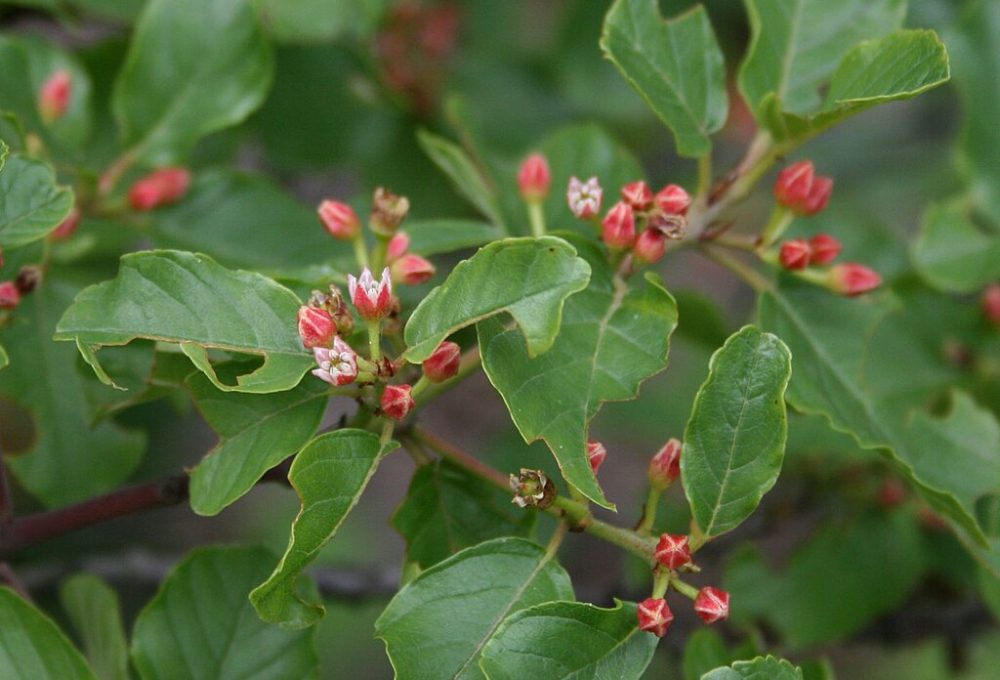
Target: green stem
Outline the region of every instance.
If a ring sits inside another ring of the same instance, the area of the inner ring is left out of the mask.
[[[380,437],[380,444],[383,449],[391,441],[396,422],[390,418],[386,418],[383,425]]]
[[[700,247],[700,251],[713,260],[735,273],[756,291],[761,292],[771,289],[772,285],[766,278],[755,269],[732,257],[718,248],[706,244]]]
[[[654,577],[653,590],[650,597],[659,599],[664,597],[670,583],[670,571],[667,569],[660,566],[654,571]]]
[[[698,183],[696,193],[695,201],[703,205],[707,202],[708,193],[711,189],[712,179],[712,162],[711,151],[703,155],[698,158]]]
[[[382,357],[381,350],[381,320],[374,320],[372,321],[367,321],[368,337],[369,342],[370,358],[373,363],[379,363]]]
[[[379,277],[386,264],[386,260],[389,241],[392,237],[376,234],[376,244],[371,256],[372,272],[375,277]]]
[[[643,511],[642,519],[637,529],[638,533],[646,535],[650,534],[654,525],[660,499],[663,491],[651,486],[647,498]]]
[[[412,394],[416,404],[415,408],[419,409],[438,396],[454,387],[477,370],[481,365],[481,357],[477,346],[462,355],[457,374],[450,379],[441,383],[432,383],[417,394]]]
[[[684,582],[678,576],[671,576],[669,580],[672,587],[692,600],[697,599],[699,590]]]
[[[368,268],[369,264],[368,251],[362,231],[360,229],[353,239],[352,238],[357,263],[360,269]]]
[[[789,210],[780,204],[776,204],[767,223],[761,233],[759,241],[759,247],[764,248],[768,247],[781,238],[794,218],[794,214]]]
[[[569,526],[566,521],[559,521],[555,530],[548,543],[546,548],[545,559],[548,560],[554,558],[557,553],[560,546],[567,533]]]
[[[431,387],[434,383],[425,376],[421,376],[413,386],[411,390],[411,396],[414,400],[416,402],[422,393]]]
[[[530,224],[532,235],[536,237],[542,237],[546,232],[546,225],[541,201],[529,201],[527,204]]]

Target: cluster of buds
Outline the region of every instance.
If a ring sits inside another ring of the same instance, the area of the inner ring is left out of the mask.
[[[514,492],[512,502],[522,508],[529,507],[536,507],[540,509],[544,509],[550,506],[556,497],[556,488],[552,480],[548,479],[543,471],[522,468],[519,475],[510,474],[509,485]]]
[[[817,175],[812,161],[800,161],[785,168],[779,173],[774,188],[774,194],[778,203],[798,215],[809,216],[819,213],[826,207],[832,194],[833,178]]]
[[[404,285],[419,285],[432,278],[437,270],[432,263],[422,256],[409,252],[410,238],[405,232],[400,231],[393,235],[388,244],[386,257],[388,262],[392,279]]]
[[[331,286],[329,294],[314,290],[308,303],[298,309],[298,332],[304,347],[313,351],[314,357],[318,367],[312,371],[313,375],[335,386],[342,386],[355,382],[359,375],[358,356],[350,346],[338,333],[349,334],[353,326],[353,320],[340,292],[335,286]]]
[[[651,459],[648,470],[648,477],[650,485],[658,491],[666,490],[680,475],[680,462],[682,451],[682,443],[675,438],[671,438]]]
[[[39,90],[37,106],[43,122],[49,124],[63,117],[69,108],[72,96],[73,83],[70,73],[65,70],[58,70],[49,77]]]
[[[159,207],[172,204],[180,200],[187,193],[191,180],[190,172],[186,168],[180,167],[165,167],[148,174],[136,181],[131,187],[128,194],[129,203],[134,210],[144,212],[153,210]]]
[[[820,234],[809,239],[795,239],[787,240],[782,243],[778,253],[778,261],[786,269],[792,271],[802,271],[811,267],[828,265],[838,257],[842,249],[841,243],[834,237],[827,234]],[[830,267],[818,280],[835,292],[843,295],[854,296],[870,291],[880,286],[882,281],[880,275],[869,267],[856,263],[842,263]]]

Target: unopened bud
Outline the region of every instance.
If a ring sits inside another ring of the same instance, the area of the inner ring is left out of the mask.
[[[644,230],[637,238],[633,248],[633,252],[637,260],[650,264],[655,263],[664,256],[666,248],[666,239],[660,230],[649,228]]]
[[[630,248],[636,239],[634,214],[632,208],[627,203],[620,201],[614,205],[602,222],[602,239],[609,248],[619,250]]]
[[[423,283],[432,278],[436,271],[434,265],[426,259],[418,255],[410,253],[404,255],[391,263],[390,268],[392,279],[402,284],[414,286]]]
[[[885,480],[878,489],[877,498],[879,503],[883,508],[890,509],[898,506],[905,500],[906,494],[906,489],[902,482],[896,478],[890,478]]]
[[[459,369],[461,357],[461,349],[459,345],[450,341],[443,341],[422,364],[424,376],[432,382],[439,383],[448,380],[456,375]]]
[[[324,309],[307,306],[301,306],[298,312],[298,332],[305,348],[310,349],[317,347],[328,347],[337,332],[337,327],[329,312]]]
[[[388,266],[384,269],[380,280],[376,282],[370,270],[366,267],[358,278],[348,274],[348,286],[352,302],[362,318],[372,321],[383,318],[392,312],[392,289],[390,272]]]
[[[815,176],[808,195],[798,212],[803,215],[808,216],[814,215],[824,210],[828,203],[832,194],[833,184],[833,179],[826,176]]]
[[[606,449],[602,443],[595,441],[588,441],[587,448],[588,459],[593,472],[596,474],[606,458],[607,454]]]
[[[70,73],[64,69],[54,72],[42,86],[39,92],[38,107],[42,120],[46,123],[51,123],[65,115],[71,101],[73,83]]]
[[[855,263],[846,263],[834,266],[829,270],[828,279],[829,286],[833,291],[846,296],[856,296],[878,288],[882,282],[881,276],[873,270],[863,265]]]
[[[331,348],[319,347],[313,347],[314,358],[319,368],[312,370],[313,375],[335,386],[340,386],[352,383],[357,379],[358,373],[357,356],[353,349],[338,336],[335,336]]]
[[[572,213],[579,219],[589,219],[595,216],[601,211],[603,191],[596,177],[591,177],[585,182],[581,182],[577,177],[572,177],[569,182],[567,193],[567,202]]]
[[[680,463],[682,452],[682,444],[677,438],[670,438],[663,446],[651,459],[648,470],[648,476],[650,484],[653,488],[660,490],[665,489],[680,476]]]
[[[677,569],[690,563],[692,558],[688,542],[688,537],[684,535],[675,535],[663,533],[655,549],[655,556],[658,562],[669,569]]]
[[[540,202],[548,195],[551,182],[551,175],[549,165],[545,156],[539,153],[534,153],[526,158],[520,166],[518,174],[518,184],[523,198],[529,202]]]
[[[26,295],[34,291],[40,284],[43,278],[43,272],[41,267],[37,265],[28,265],[21,268],[15,281],[16,286],[21,295]]]
[[[637,610],[638,626],[640,630],[652,633],[658,637],[664,637],[674,617],[665,599],[661,598],[649,598],[640,603]]]
[[[811,264],[825,265],[830,263],[838,257],[842,250],[842,245],[839,240],[832,236],[827,234],[819,234],[808,241],[812,249]]]
[[[662,189],[655,195],[654,200],[656,205],[660,210],[669,215],[686,215],[691,203],[691,198],[687,191],[681,186],[674,184],[669,184]]]
[[[402,421],[415,406],[415,402],[411,394],[412,387],[406,383],[399,385],[387,385],[384,390],[381,399],[381,411],[387,416],[397,421]]]
[[[981,299],[981,303],[983,314],[987,321],[996,326],[1000,326],[1000,284],[992,284],[984,290]]]
[[[815,169],[811,161],[800,161],[781,170],[774,185],[774,195],[778,203],[787,208],[798,211],[804,207],[813,183]]]
[[[636,211],[645,211],[652,205],[653,199],[653,195],[651,190],[645,182],[640,180],[626,185],[621,189],[621,194],[622,200],[628,204]]]
[[[801,270],[807,268],[810,263],[812,255],[812,249],[809,243],[803,239],[793,239],[782,244],[779,254],[779,260],[782,266],[789,270]]]
[[[161,206],[176,202],[182,198],[186,193],[190,184],[190,174],[187,169],[180,167],[166,167],[153,172],[137,180],[129,190],[129,202],[133,209],[139,211],[149,211]]]
[[[16,284],[12,281],[0,282],[0,309],[4,309],[8,310],[16,308],[20,302],[21,298],[21,294]]]
[[[74,206],[67,217],[48,235],[49,240],[54,241],[62,241],[71,237],[76,231],[79,226],[81,219],[81,213],[79,209]]]
[[[519,475],[510,474],[509,484],[514,493],[512,502],[522,508],[527,507],[536,507],[540,509],[544,509],[550,506],[556,497],[556,488],[552,481],[540,470],[534,470],[522,468]]]
[[[411,241],[409,236],[406,232],[400,231],[394,234],[387,245],[386,260],[390,264],[402,257],[409,249]]]
[[[721,589],[709,586],[701,589],[694,602],[694,608],[698,616],[704,621],[709,624],[728,618],[730,596],[728,592]]]
[[[370,226],[376,234],[387,236],[394,234],[409,212],[410,205],[407,198],[393,193],[385,188],[379,187],[374,193],[372,214],[370,220]]]
[[[328,233],[338,240],[351,240],[360,232],[361,226],[360,220],[351,206],[345,203],[329,199],[321,202],[317,209],[317,213]]]

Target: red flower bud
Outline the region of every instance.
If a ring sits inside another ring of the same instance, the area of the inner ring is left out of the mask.
[[[298,332],[305,348],[310,349],[317,347],[328,347],[337,331],[337,327],[332,317],[326,310],[307,306],[301,306],[298,312]]]
[[[687,191],[679,185],[673,184],[669,184],[659,191],[655,196],[654,201],[656,205],[660,210],[669,215],[685,215],[691,204],[691,198]]]
[[[896,478],[890,478],[885,480],[879,488],[877,496],[879,504],[884,508],[888,509],[899,506],[905,500],[906,494],[906,489],[902,482]]]
[[[48,238],[52,241],[61,241],[69,238],[76,232],[81,220],[81,213],[79,209],[74,206],[67,217],[49,234]]]
[[[787,208],[797,211],[804,207],[813,184],[815,170],[811,161],[800,161],[784,168],[778,175],[774,188],[774,195],[779,204]]]
[[[404,255],[409,249],[411,241],[410,237],[404,231],[399,231],[392,236],[387,246],[386,260],[390,264]]]
[[[809,244],[812,249],[811,264],[825,265],[828,264],[837,258],[842,250],[842,245],[839,240],[834,237],[827,234],[820,234],[810,239]]]
[[[538,202],[542,200],[548,195],[551,182],[551,175],[548,162],[545,156],[539,153],[534,153],[526,158],[519,167],[518,182],[521,193],[525,200],[529,202]]]
[[[329,383],[336,386],[346,385],[354,382],[358,375],[357,356],[353,349],[338,336],[334,336],[332,348],[314,347],[313,352],[318,368],[313,370],[312,374]]]
[[[648,598],[639,604],[637,609],[638,629],[652,633],[658,637],[664,637],[673,619],[673,615],[665,600],[661,598]]]
[[[614,205],[602,222],[602,238],[609,248],[620,250],[630,248],[636,239],[634,214],[632,208],[626,203],[620,201]]]
[[[424,374],[428,380],[437,383],[443,382],[455,376],[459,369],[461,354],[460,346],[453,342],[443,341],[422,364]]]
[[[414,254],[406,254],[390,264],[391,275],[393,279],[405,285],[418,285],[427,281],[435,274],[436,270],[433,264],[421,256]]]
[[[784,242],[780,249],[779,260],[783,267],[790,270],[801,270],[806,268],[810,263],[812,255],[812,249],[809,243],[803,239],[795,239]]]
[[[598,214],[602,204],[603,191],[596,177],[592,177],[585,182],[581,182],[578,178],[572,177],[569,182],[567,193],[567,199],[570,210],[578,219],[588,219]]]
[[[857,263],[846,263],[833,266],[829,272],[829,285],[833,291],[848,296],[856,296],[878,288],[882,282],[880,275],[872,269]]]
[[[831,197],[833,186],[833,179],[825,176],[816,176],[813,181],[811,188],[804,202],[798,211],[801,215],[809,216],[814,215],[822,211],[827,205]]]
[[[587,445],[587,451],[589,462],[595,475],[606,458],[607,453],[606,449],[602,443],[595,441],[589,441]]]
[[[660,230],[653,228],[646,228],[637,238],[633,248],[633,252],[636,258],[640,261],[651,264],[656,262],[664,256],[666,248],[666,238]]]
[[[1000,326],[1000,284],[993,284],[984,290],[981,299],[981,303],[984,316],[991,324]]]
[[[0,284],[0,309],[13,309],[17,307],[21,299],[21,294],[15,282],[11,281],[5,281]]]
[[[401,385],[387,385],[381,397],[381,407],[384,414],[398,421],[402,421],[412,409],[415,405],[414,399],[411,395],[411,386],[407,384]]]
[[[173,203],[181,199],[186,193],[190,184],[190,174],[187,169],[179,167],[167,167],[155,171],[137,180],[132,186],[129,192],[129,202],[133,209],[139,211],[149,211],[161,206]]]
[[[626,185],[621,189],[621,194],[622,200],[628,204],[636,211],[645,211],[652,205],[653,199],[653,195],[651,190],[645,182],[640,180]]]
[[[50,123],[62,117],[68,110],[72,94],[72,79],[70,73],[65,70],[60,70],[53,73],[42,86],[39,92],[38,107],[42,119],[45,123]]]
[[[680,462],[682,451],[682,444],[677,438],[671,438],[664,445],[652,458],[648,470],[648,476],[651,486],[658,489],[665,489],[680,476]]]
[[[384,268],[380,281],[375,280],[370,270],[366,266],[360,277],[356,278],[352,275],[348,275],[348,284],[351,300],[361,317],[367,320],[377,320],[386,316],[392,311],[392,287],[389,267]]]
[[[683,535],[674,535],[663,533],[655,549],[655,556],[658,562],[670,569],[676,569],[690,563],[692,559],[687,536]]]
[[[727,619],[729,614],[729,604],[730,596],[728,592],[718,588],[712,587],[705,587],[700,590],[694,602],[694,608],[699,617],[708,624],[721,620]]]
[[[360,221],[352,207],[345,203],[329,199],[321,202],[317,208],[317,212],[323,224],[330,235],[339,240],[351,240],[360,232],[361,226]]]

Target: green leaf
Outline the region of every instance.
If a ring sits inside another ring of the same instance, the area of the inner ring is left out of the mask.
[[[451,180],[456,190],[474,206],[493,224],[506,234],[507,228],[499,211],[496,189],[490,186],[490,181],[461,147],[441,137],[424,130],[418,130],[417,139],[421,147],[430,158]]]
[[[218,388],[226,391],[271,392],[286,390],[295,386],[314,361],[302,347],[295,321],[300,302],[292,292],[260,274],[226,269],[204,255],[164,250],[129,254],[122,257],[118,275],[115,279],[89,287],[81,292],[60,321],[55,336],[57,340],[75,340],[84,356],[101,376],[95,353],[103,345],[122,345],[139,338],[178,343],[182,349]],[[253,372],[239,376],[235,385],[221,383],[209,361],[207,351],[210,347],[264,357],[264,364]]]
[[[478,661],[483,648],[506,617],[522,609],[553,600],[573,600],[574,596],[568,575],[541,547],[519,538],[499,538],[467,549],[425,571],[401,590],[390,602],[375,624],[376,636],[384,641],[397,678],[483,678]]]
[[[969,220],[965,210],[959,204],[932,204],[924,215],[919,236],[913,246],[912,254],[915,267],[926,281],[937,289],[948,292],[967,293],[977,292],[1000,277],[1000,235],[985,232],[979,229]]]
[[[51,620],[6,587],[0,587],[0,672],[5,680],[38,680],[42,678],[58,678],[62,680],[98,680],[81,655]]]
[[[9,363],[9,357],[4,347],[0,344],[0,369],[5,368]]]
[[[133,637],[132,658],[142,680],[229,680],[258,678],[268,680],[314,678],[317,674],[317,661],[310,632],[287,630],[264,623],[255,616],[247,596],[252,586],[265,576],[273,556],[262,548],[212,547],[197,549],[175,568],[136,620]]]
[[[18,322],[5,328],[0,335],[12,358],[11,365],[0,374],[0,393],[32,412],[35,438],[26,450],[12,456],[10,449],[4,452],[9,465],[23,486],[50,507],[80,501],[116,487],[126,481],[141,459],[145,446],[145,433],[126,431],[110,421],[94,425],[84,396],[83,378],[77,370],[77,353],[71,345],[50,341],[57,321],[77,290],[52,273],[46,280],[44,285],[22,301],[17,310]]]
[[[744,0],[751,25],[751,42],[739,72],[739,89],[759,120],[765,96],[772,92],[780,100],[786,111],[801,114],[813,111],[821,104],[820,88],[829,78],[846,53],[858,42],[880,37],[901,27],[906,13],[907,0],[841,0],[834,2],[823,0]]]
[[[291,390],[272,394],[243,394],[220,392],[204,375],[196,374],[187,381],[196,405],[208,423],[219,436],[220,441],[199,463],[191,473],[190,500],[192,509],[200,515],[215,515],[249,491],[264,473],[304,446],[319,427],[328,399],[327,384],[319,380],[307,380]]]
[[[553,346],[546,353],[532,357],[531,349],[516,331],[487,330],[485,324],[480,331],[480,346],[486,375],[500,393],[526,443],[542,438],[552,451],[566,480],[595,502],[611,508],[597,482],[586,454],[589,423],[604,402],[635,399],[641,382],[666,368],[671,334],[677,323],[676,304],[655,274],[647,274],[642,286],[631,289],[613,282],[613,273],[605,257],[595,246],[579,239],[580,252],[587,257],[593,272],[588,289],[568,299],[562,326]]]
[[[932,30],[906,30],[896,32],[883,38],[862,43],[847,53],[834,74],[824,103],[818,113],[804,116],[783,112],[783,102],[774,94],[765,96],[760,107],[761,122],[777,141],[789,146],[803,142],[847,118],[879,104],[912,98],[949,80],[948,56],[943,43]]]
[[[685,680],[699,680],[705,673],[718,667],[725,666],[734,660],[720,635],[712,629],[703,628],[695,631],[688,640],[684,648],[683,659],[684,676]]]
[[[74,199],[73,191],[67,187],[57,185],[55,174],[51,166],[40,161],[23,157],[18,154],[11,154],[0,170],[0,247],[7,249],[24,245],[43,238],[63,221],[71,210]]]
[[[591,272],[588,264],[576,256],[576,249],[557,237],[505,239],[481,248],[476,254],[456,266],[445,281],[431,292],[414,311],[406,325],[404,336],[408,347],[405,358],[412,363],[421,363],[453,332],[501,312],[508,312],[519,325],[527,341],[529,354],[535,356],[550,349],[559,328],[564,300],[586,286]]]
[[[736,661],[730,667],[716,669],[702,676],[702,680],[802,680],[803,678],[801,670],[786,660],[769,656],[746,661]]]
[[[138,22],[126,60],[115,84],[112,106],[131,154],[151,165],[166,164],[183,158],[201,137],[241,122],[263,102],[271,83],[273,67],[272,52],[249,2],[242,0],[151,0]]]
[[[711,538],[730,531],[751,515],[763,496],[775,483],[781,470],[787,434],[787,418],[784,395],[791,373],[791,357],[788,349],[778,337],[748,325],[729,338],[710,360],[708,378],[698,392],[684,435],[684,454],[681,459],[682,482],[695,520],[705,538]]]
[[[60,588],[60,602],[82,640],[84,652],[96,675],[103,680],[128,680],[128,646],[122,621],[118,594],[100,579],[88,574],[78,574],[64,581]]]
[[[654,635],[639,631],[637,624],[636,605],[618,602],[616,607],[609,609],[598,608],[591,604],[572,602],[549,602],[520,611],[508,617],[483,649],[480,666],[490,680],[517,680],[534,677],[549,680],[587,678],[611,680],[639,679],[651,660],[659,640]]]
[[[468,220],[442,219],[440,220],[408,221],[402,230],[411,237],[410,251],[423,255],[430,255],[450,252],[466,248],[477,247],[501,238],[503,234],[494,224]]]
[[[317,437],[296,456],[289,474],[289,480],[299,497],[302,507],[291,528],[289,543],[284,555],[267,580],[253,590],[250,598],[261,619],[288,627],[298,628],[314,624],[323,614],[323,606],[304,601],[296,592],[296,582],[304,568],[315,558],[321,548],[331,540],[344,519],[357,502],[375,471],[382,456],[396,447],[395,442],[383,447],[375,434],[356,429],[342,429]]]
[[[462,549],[492,538],[513,535],[527,535],[533,526],[535,514],[518,512],[510,502],[511,494],[503,492],[445,459],[420,467],[415,473],[404,501],[392,517],[392,525],[407,539],[407,559],[426,569]]]
[[[710,134],[719,130],[725,122],[728,110],[723,56],[704,8],[699,5],[675,19],[664,21],[660,15],[657,0],[618,0],[607,14],[600,44],[604,52],[674,134],[678,152],[682,156],[695,157],[707,154],[711,150]]]
[[[332,4],[327,0],[298,0],[291,2],[284,0],[253,0],[267,30],[278,41],[285,43],[301,43],[328,42],[351,34],[361,37],[367,37],[375,30],[387,4],[386,0],[340,0]]]
[[[978,579],[979,589],[983,599],[987,606],[990,610],[995,620],[1000,621],[1000,578],[983,567],[978,570]]]

